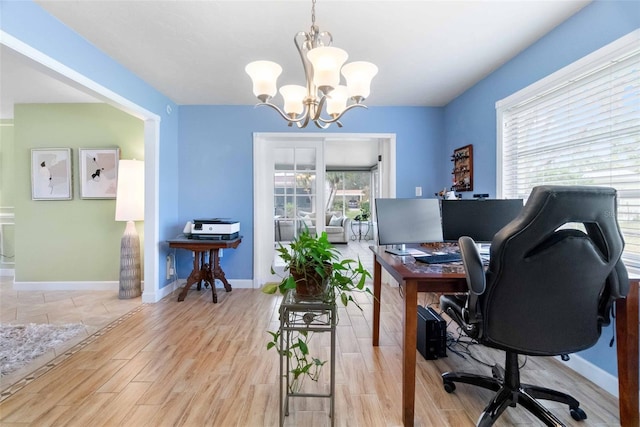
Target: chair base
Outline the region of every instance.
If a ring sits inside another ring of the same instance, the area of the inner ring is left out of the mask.
[[[497,392],[494,397],[481,414],[476,425],[480,427],[492,426],[497,419],[509,406],[514,407],[519,404],[545,423],[545,425],[556,427],[565,426],[560,420],[541,404],[536,399],[557,401],[568,405],[573,419],[581,421],[587,418],[586,414],[579,406],[579,402],[571,396],[562,392],[538,386],[520,383],[517,353],[507,352],[506,363],[506,370],[496,365],[493,369],[493,377],[484,376],[470,373],[449,372],[442,374],[444,389],[449,393],[455,392],[455,382],[464,383],[477,386]]]

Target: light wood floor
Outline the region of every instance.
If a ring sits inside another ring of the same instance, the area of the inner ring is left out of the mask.
[[[276,426],[278,422],[278,355],[273,351],[266,351],[267,329],[277,329],[280,297],[264,295],[258,290],[236,289],[229,293],[219,290],[219,304],[212,304],[209,291],[191,291],[184,302],[178,303],[174,294],[155,304],[142,305],[109,328],[108,332],[94,336],[74,348],[73,354],[42,375],[22,387],[0,403],[0,425],[141,426]],[[401,297],[397,288],[383,286],[380,347],[371,346],[372,301],[368,295],[358,296],[363,312],[354,307],[340,309],[338,330],[335,426],[401,426]],[[443,371],[461,369],[489,374],[490,369],[467,355],[460,357],[449,350],[448,358],[428,362],[419,355],[416,383],[416,426],[472,426],[491,396],[491,392],[460,385],[454,394],[445,393],[439,376]],[[559,404],[549,403],[548,407],[569,426],[619,426],[616,399],[551,358],[529,358],[523,370],[523,380],[572,392],[590,418],[580,424],[572,420],[567,409]],[[285,425],[290,426],[330,426],[327,399],[294,398]],[[496,426],[532,426],[540,424],[521,408],[509,408]],[[491,364],[502,361],[502,353],[471,345],[472,356]],[[328,334],[323,334],[318,341],[323,357],[328,355]],[[437,297],[427,294],[420,297],[423,304],[434,302]],[[324,373],[318,386],[327,387],[328,369]]]

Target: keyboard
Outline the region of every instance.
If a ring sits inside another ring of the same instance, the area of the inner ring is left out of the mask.
[[[417,261],[430,264],[438,264],[454,262],[461,261],[462,259],[460,253],[448,253],[444,254],[435,254],[420,256],[416,256],[414,257]]]

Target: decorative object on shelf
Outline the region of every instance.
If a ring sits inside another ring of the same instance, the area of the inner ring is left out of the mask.
[[[290,272],[281,281],[265,284],[262,289],[264,293],[273,294],[279,291],[284,295],[291,290],[295,290],[294,299],[301,302],[317,302],[334,306],[338,300],[346,307],[350,302],[361,308],[352,296],[352,292],[365,292],[371,294],[370,289],[365,286],[366,279],[372,275],[365,269],[360,260],[346,259],[340,260],[338,250],[329,242],[326,232],[312,237],[308,230],[304,230],[285,247],[280,244],[277,252],[285,264],[285,271]],[[268,331],[272,339],[267,345],[267,349],[276,348],[280,355],[285,354],[289,359],[289,367],[296,384],[300,384],[303,377],[307,377],[314,381],[318,380],[318,370],[325,363],[308,355],[308,337],[305,332],[298,332],[298,336],[292,339],[298,344],[286,350],[280,347],[280,331]],[[303,290],[306,280],[310,282],[310,290]],[[272,267],[271,274],[276,274]]]
[[[300,32],[293,39],[302,61],[306,79],[306,87],[297,85],[286,85],[281,87],[279,91],[285,101],[283,109],[268,101],[276,94],[278,77],[282,72],[282,67],[274,62],[261,60],[249,63],[244,69],[253,81],[253,93],[261,101],[257,105],[266,105],[276,110],[291,126],[295,123],[299,128],[305,128],[311,120],[318,128],[327,129],[333,122],[342,127],[339,119],[349,110],[358,107],[366,107],[362,102],[369,96],[371,81],[378,71],[377,66],[369,62],[357,61],[344,65],[348,57],[347,51],[331,46],[333,39],[331,33],[325,31],[321,32],[315,22],[315,0],[312,0],[312,23],[308,33]],[[340,84],[340,71],[346,80],[346,86]],[[321,117],[324,105],[330,118]],[[348,99],[354,102],[347,106]]]
[[[32,200],[69,200],[73,199],[72,184],[71,148],[35,148],[31,150],[31,178]]]
[[[116,199],[117,175],[119,156],[119,148],[99,149],[85,149],[79,148],[79,167],[80,197],[84,199]]]
[[[454,189],[450,190],[449,191],[446,187],[440,191],[436,193],[434,193],[436,197],[440,197],[443,200],[454,200],[461,199],[461,195],[456,194]]]
[[[455,149],[451,157],[451,161],[454,163],[452,172],[453,178],[453,183],[451,190],[460,192],[463,191],[473,191],[473,145],[467,145],[462,147]]]
[[[118,164],[118,174],[115,221],[128,221],[121,241],[119,292],[119,299],[127,299],[141,296],[141,269],[140,240],[134,222],[144,220],[144,162],[135,160],[120,160]]]

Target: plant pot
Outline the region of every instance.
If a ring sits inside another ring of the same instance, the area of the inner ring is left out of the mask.
[[[323,277],[311,267],[303,270],[291,269],[290,272],[296,282],[296,296],[301,299],[322,299],[327,290],[328,284],[332,269],[332,265],[328,264],[325,267],[325,276]]]

